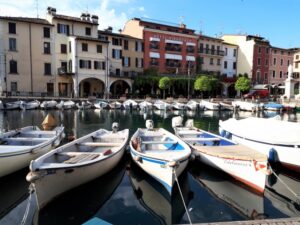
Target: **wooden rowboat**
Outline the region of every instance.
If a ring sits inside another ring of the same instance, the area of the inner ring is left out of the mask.
[[[129,130],[127,129],[121,131],[117,131],[117,124],[113,123],[113,131],[108,131],[104,129],[100,129],[51,151],[39,158],[31,162],[30,167],[30,173],[26,176],[27,181],[31,182],[37,197],[38,208],[42,208],[55,197],[75,187],[92,180],[106,173],[116,166],[122,157],[128,140]]]

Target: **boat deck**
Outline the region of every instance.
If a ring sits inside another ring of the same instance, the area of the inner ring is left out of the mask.
[[[191,145],[195,150],[206,154],[218,157],[233,159],[248,160],[265,161],[267,160],[267,156],[263,154],[245,146],[238,144],[239,145],[218,146],[211,146],[195,145]]]

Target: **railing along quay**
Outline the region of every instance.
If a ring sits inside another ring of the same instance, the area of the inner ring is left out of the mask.
[[[296,217],[292,218],[286,218],[274,219],[256,220],[237,221],[227,222],[221,222],[203,223],[191,223],[194,225],[300,225],[300,217]],[[176,224],[179,225],[189,225],[187,224]]]

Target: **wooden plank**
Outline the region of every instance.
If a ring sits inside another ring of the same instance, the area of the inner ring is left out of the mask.
[[[97,147],[118,147],[122,144],[120,143],[114,142],[116,143],[110,142],[85,142],[81,143],[76,143],[81,146]]]
[[[196,138],[192,137],[190,138],[182,138],[182,140],[187,141],[219,141],[222,139],[218,138],[208,138],[194,137]]]
[[[142,141],[142,144],[176,144],[179,142],[175,141]]]

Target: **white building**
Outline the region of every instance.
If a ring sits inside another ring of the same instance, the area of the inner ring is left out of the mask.
[[[221,75],[226,75],[226,77],[230,77],[231,78],[237,75],[237,66],[238,50],[238,46],[236,45],[224,42],[223,41],[222,50],[224,51],[224,55],[221,60]]]

